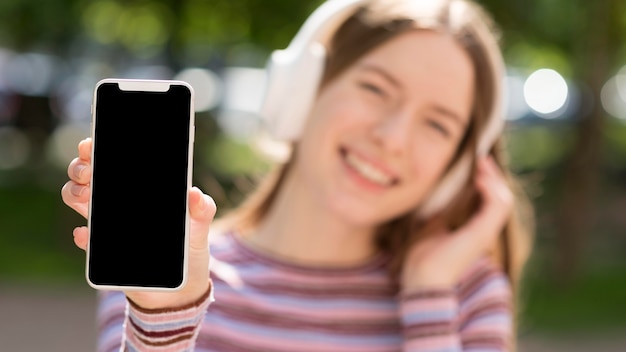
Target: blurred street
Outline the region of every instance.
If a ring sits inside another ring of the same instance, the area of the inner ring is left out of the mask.
[[[8,287],[0,286],[0,351],[13,352],[82,352],[95,351],[95,291],[85,288],[77,290],[63,289],[55,289],[37,290],[33,287],[18,288],[14,286]]]

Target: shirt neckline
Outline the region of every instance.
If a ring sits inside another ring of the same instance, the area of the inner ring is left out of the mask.
[[[236,248],[240,252],[255,261],[271,266],[290,271],[312,273],[324,275],[351,275],[383,269],[388,261],[387,255],[379,252],[374,256],[363,262],[344,266],[319,265],[298,263],[285,258],[279,257],[258,249],[245,242],[241,235],[235,231],[228,231],[226,235]]]

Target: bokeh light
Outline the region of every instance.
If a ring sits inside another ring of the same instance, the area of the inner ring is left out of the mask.
[[[609,79],[603,86],[601,92],[601,102],[605,111],[614,117],[626,122],[626,65],[614,76]]]
[[[258,112],[262,102],[266,78],[266,71],[263,69],[244,67],[230,67],[224,70],[224,94],[218,114],[218,122],[225,132],[234,138],[245,140],[259,130],[260,122]]]
[[[183,70],[174,77],[175,79],[187,82],[193,87],[195,96],[194,107],[196,112],[208,111],[217,106],[222,96],[222,83],[220,78],[210,70],[201,68],[188,68]]]
[[[118,78],[143,79],[154,79],[158,80],[171,79],[174,73],[170,68],[164,65],[139,65],[135,66],[132,66],[128,68],[117,73]]]
[[[11,170],[23,166],[27,161],[30,151],[30,144],[28,138],[23,132],[16,128],[8,126],[4,127],[0,127],[0,170]]]
[[[505,91],[506,93],[504,97],[505,112],[506,119],[514,121],[525,117],[530,111],[529,107],[526,102],[524,96],[524,78],[520,75],[516,73],[508,73],[505,78]]]
[[[553,69],[542,68],[529,75],[524,84],[523,90],[525,100],[529,107],[540,116],[546,118],[552,118],[560,116],[566,106],[569,91],[567,83],[563,76]]]
[[[11,56],[4,65],[2,72],[3,81],[6,86],[13,91],[28,96],[45,96],[48,92],[53,83],[56,76],[62,68],[58,59],[50,55],[35,53],[25,53]]]
[[[81,123],[68,123],[57,126],[47,141],[46,156],[51,163],[57,166],[61,169],[66,169],[72,159],[73,160],[77,155],[77,148],[78,142],[90,135],[89,124]]]

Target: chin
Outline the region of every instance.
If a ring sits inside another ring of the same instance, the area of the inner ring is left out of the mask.
[[[355,203],[357,202],[346,202],[336,201],[331,204],[331,211],[336,214],[347,223],[348,223],[356,227],[371,227],[371,228],[379,226],[402,214],[401,212],[390,213],[388,208],[386,209],[376,206],[371,206],[371,204],[363,204],[363,202]]]

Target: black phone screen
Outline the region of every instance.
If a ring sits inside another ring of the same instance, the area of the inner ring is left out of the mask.
[[[171,85],[167,91],[144,91],[122,90],[117,83],[102,83],[97,87],[94,110],[92,175],[87,275],[93,285],[137,287],[176,288],[183,284],[185,272],[185,254],[187,217],[187,203],[190,166],[192,116],[191,91],[184,85]]]

